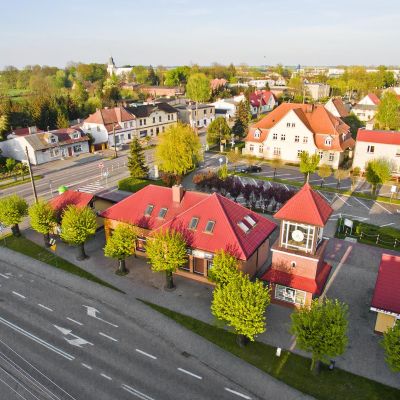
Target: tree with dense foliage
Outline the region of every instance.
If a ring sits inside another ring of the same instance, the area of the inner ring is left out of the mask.
[[[61,225],[61,239],[70,244],[71,245],[78,246],[79,251],[77,256],[77,260],[83,260],[89,257],[85,254],[84,244],[89,238],[95,234],[97,227],[96,216],[93,210],[88,207],[77,207],[74,205],[70,205],[63,211]]]
[[[383,158],[378,158],[372,160],[368,162],[366,169],[365,175],[367,182],[371,184],[372,188],[372,193],[375,194],[379,184],[383,184],[389,180],[390,180],[392,172],[392,166],[391,162],[387,159]]]
[[[205,102],[209,100],[211,95],[211,90],[210,81],[205,74],[201,73],[197,73],[190,75],[186,85],[186,94],[188,98],[196,102],[195,121],[195,127],[197,130],[198,124],[198,104],[201,102]]]
[[[6,114],[2,114],[4,115],[0,115],[0,140],[6,139],[5,137],[5,133],[7,133],[9,129],[9,116]]]
[[[232,133],[237,136],[244,137],[247,133],[249,123],[251,119],[250,106],[248,101],[244,100],[237,105],[234,120],[234,124],[232,128]]]
[[[16,160],[11,158],[7,158],[6,161],[6,168],[9,174],[11,174],[14,170],[17,164]]]
[[[138,233],[134,227],[123,224],[119,224],[112,232],[111,236],[108,239],[104,248],[104,253],[106,257],[110,257],[118,260],[119,267],[116,273],[119,275],[125,275],[129,272],[126,267],[126,258],[134,254],[136,249],[136,242],[138,235]]]
[[[186,66],[182,66],[166,71],[165,76],[165,82],[164,82],[166,86],[176,86],[185,85],[187,81],[190,74],[190,67]]]
[[[311,353],[312,355],[310,370],[314,372],[318,372],[319,362],[322,361],[327,362],[330,358],[338,356],[344,352],[348,342],[347,332],[348,320],[348,306],[336,300],[324,299],[326,300],[313,300],[310,306],[304,306],[296,310],[291,315],[292,324],[291,327],[291,333],[295,335],[297,345],[300,349]]]
[[[233,255],[228,252],[224,250],[220,250],[215,253],[212,264],[212,268],[208,272],[208,279],[217,285],[224,286],[227,284],[239,274],[241,274],[238,268],[239,264],[238,260]]]
[[[394,372],[400,372],[400,321],[398,319],[394,326],[390,328],[384,333],[383,337],[382,346],[384,347],[386,356],[385,359],[390,368]]]
[[[159,140],[155,154],[156,159],[159,166],[162,171],[176,175],[183,175],[196,166],[198,162],[203,159],[201,142],[199,138],[190,126],[180,123],[179,123],[168,128],[164,133],[159,136]]]
[[[377,112],[375,116],[375,123],[376,127],[380,129],[393,130],[400,130],[400,101],[397,96],[394,92],[387,91],[382,97],[378,105]]]
[[[135,81],[140,84],[144,84],[148,82],[149,71],[148,68],[142,65],[139,65],[132,68],[132,71],[135,76]]]
[[[349,170],[341,169],[336,169],[334,172],[334,176],[337,181],[337,189],[339,189],[341,184],[341,181],[348,178],[350,175],[350,174]]]
[[[181,233],[174,230],[167,229],[167,230],[157,232],[152,236],[147,239],[146,246],[146,251],[152,270],[155,272],[165,271],[166,275],[166,289],[174,289],[173,277],[173,273],[179,268],[184,266],[187,262],[186,243],[184,237]]]
[[[0,223],[7,227],[11,227],[12,232],[14,236],[20,236],[19,224],[27,214],[28,209],[28,205],[26,201],[22,198],[15,194],[0,199]]]
[[[292,90],[294,98],[294,102],[296,102],[300,103],[304,102],[305,92],[305,87],[303,82],[303,78],[299,76],[294,76],[289,80],[288,85],[288,87]]]
[[[319,177],[321,177],[321,182],[320,187],[322,188],[324,184],[326,178],[327,178],[332,175],[332,170],[330,166],[326,164],[321,164],[317,172]]]
[[[241,274],[233,275],[227,284],[217,285],[213,293],[213,298],[211,308],[212,314],[217,318],[233,328],[237,335],[238,344],[242,346],[249,340],[254,341],[256,336],[264,332],[266,328],[266,320],[265,315],[266,309],[270,302],[270,296],[268,290],[261,281],[257,280],[252,282],[248,275]]]
[[[284,164],[284,163],[280,156],[276,156],[278,157],[274,157],[270,162],[271,166],[274,170],[273,179],[275,179],[276,175],[277,169],[282,167]]]
[[[228,125],[225,118],[221,117],[217,117],[214,121],[211,122],[207,129],[207,134],[206,138],[209,145],[214,145],[218,143],[221,144],[221,140],[229,140],[231,134],[231,130]]]
[[[133,178],[146,178],[148,175],[148,168],[145,160],[144,151],[138,139],[139,138],[134,137],[130,144],[130,148],[128,156],[128,160],[127,164],[130,175]]]
[[[351,172],[351,176],[352,186],[353,186],[357,183],[358,179],[361,175],[361,171],[360,167],[354,167],[352,171]]]
[[[56,213],[52,206],[48,202],[44,200],[40,200],[37,202],[30,206],[28,212],[30,219],[31,228],[40,233],[43,234],[45,246],[48,247],[50,246],[50,234],[54,229],[56,227],[57,221]]]
[[[310,155],[307,151],[303,151],[300,155],[300,163],[299,168],[300,172],[304,174],[305,178],[305,182],[307,182],[308,184],[310,174],[315,172],[318,166],[320,161],[320,157],[319,154],[315,153]]]

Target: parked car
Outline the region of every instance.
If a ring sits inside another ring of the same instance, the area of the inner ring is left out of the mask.
[[[243,167],[238,170],[242,173],[254,173],[261,172],[261,167],[256,165],[251,165],[249,166]]]

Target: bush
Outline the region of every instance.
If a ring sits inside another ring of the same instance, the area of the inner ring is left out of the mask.
[[[136,192],[140,190],[150,184],[162,186],[166,186],[162,180],[154,180],[135,178],[128,177],[128,178],[123,179],[118,182],[118,189],[121,190],[132,192]]]

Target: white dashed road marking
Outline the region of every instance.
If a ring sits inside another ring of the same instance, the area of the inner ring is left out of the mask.
[[[88,369],[90,370],[94,369],[92,367],[84,363],[81,363],[81,364],[83,367]]]
[[[39,303],[38,302],[38,306],[42,308],[47,310],[48,311],[53,312],[53,309],[50,308],[46,306]]]
[[[200,380],[203,379],[202,377],[191,372],[187,370],[180,368],[176,368],[180,371],[184,373]]]
[[[82,326],[84,324],[82,323],[77,321],[71,318],[67,317],[66,319],[78,325]]]
[[[106,379],[111,381],[113,379],[111,377],[103,373],[99,374]]]
[[[139,349],[135,349],[136,351],[137,352],[148,357],[152,359],[157,359],[157,357],[143,351]]]
[[[1,273],[0,272],[0,276],[6,279],[9,279],[9,276],[5,275]]]
[[[392,214],[392,212],[387,209],[377,202],[375,202],[375,204],[390,214]]]
[[[351,197],[363,206],[369,210],[371,209],[364,203],[359,200],[355,197]]]
[[[251,397],[250,397],[246,395],[231,389],[227,388],[225,388],[225,390],[242,398],[249,400],[251,400]]]
[[[99,332],[99,336],[100,335],[109,339],[110,340],[117,342],[118,342],[118,340],[102,332]]]
[[[13,294],[23,299],[25,299],[27,298],[23,295],[17,292],[13,291],[12,292]]]
[[[123,384],[122,385],[121,387],[126,391],[134,395],[142,400],[154,400],[153,398],[131,387],[127,385]]]

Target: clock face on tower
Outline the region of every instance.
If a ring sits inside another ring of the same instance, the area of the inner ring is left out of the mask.
[[[302,242],[304,239],[304,233],[301,231],[297,229],[298,230],[294,230],[291,235],[292,239],[297,242]]]

